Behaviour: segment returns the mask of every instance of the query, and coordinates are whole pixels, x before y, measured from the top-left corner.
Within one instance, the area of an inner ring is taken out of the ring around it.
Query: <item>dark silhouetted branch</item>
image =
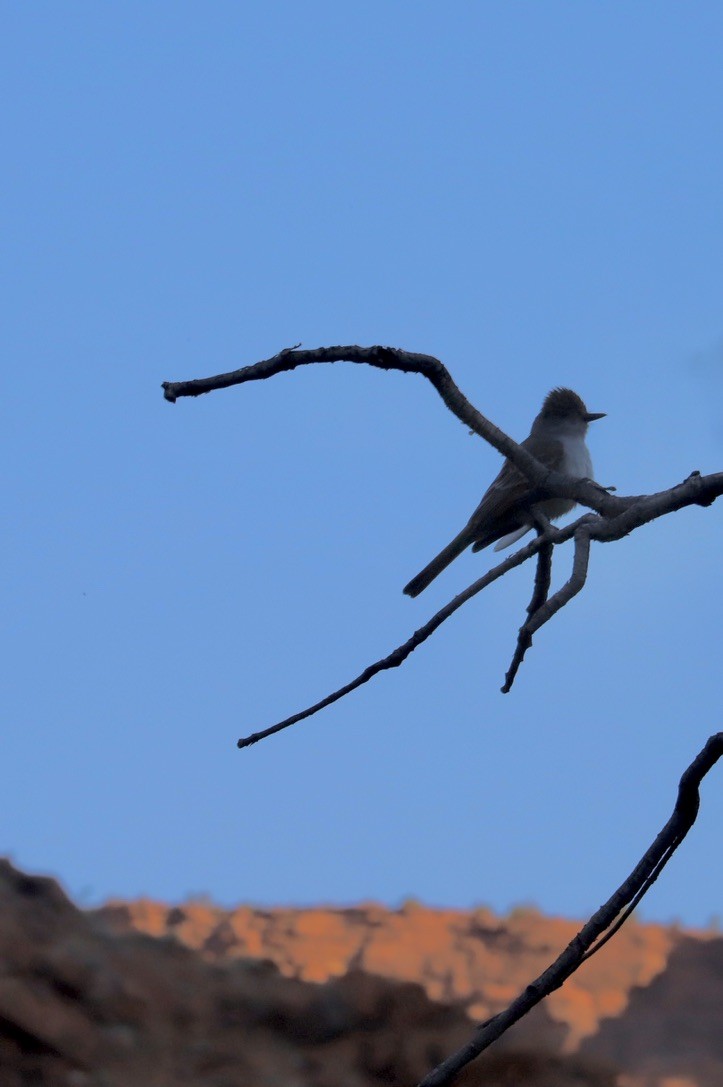
[[[550,587],[552,572],[552,558],[554,547],[553,543],[548,539],[538,551],[537,564],[532,597],[527,608],[528,618],[519,630],[517,643],[511,664],[505,677],[505,683],[501,689],[502,693],[508,693],[511,689],[518,670],[523,661],[528,648],[532,646],[532,636],[529,630],[529,621],[547,600]],[[549,525],[548,521],[548,526],[537,524],[538,537],[543,535]]]
[[[578,524],[574,533],[575,548],[572,573],[569,579],[561,589],[550,598],[546,600],[529,620],[527,624],[530,636],[533,635],[576,595],[581,591],[585,583],[589,563],[590,545],[590,530],[588,518],[584,517]]]
[[[539,499],[553,494],[569,498],[609,516],[624,511],[627,501],[613,496],[592,481],[575,479],[550,470],[479,412],[462,393],[441,361],[432,356],[389,347],[348,345],[303,350],[287,348],[270,358],[233,371],[206,378],[162,383],[165,398],[172,403],[183,397],[193,397],[252,381],[267,379],[306,365],[345,362],[368,365],[382,370],[418,374],[430,381],[450,411],[466,426],[485,440],[506,457],[539,489]]]
[[[538,555],[534,589],[503,691],[509,690],[534,634],[583,589],[587,577],[591,541],[606,542],[618,540],[651,521],[691,505],[708,506],[723,494],[723,472],[702,477],[697,470],[681,483],[657,494],[617,497],[590,480],[576,480],[551,471],[485,418],[463,395],[442,363],[434,357],[386,347],[344,346],[310,350],[286,349],[273,357],[231,372],[197,380],[163,383],[164,395],[170,402],[251,381],[266,379],[305,365],[343,361],[420,375],[428,379],[454,416],[510,460],[532,484],[530,505],[552,496],[570,499],[594,511],[561,530],[539,522],[537,538],[484,575],[452,600],[392,653],[366,668],[356,679],[300,713],[238,741],[243,748],[309,717],[363,685],[381,671],[398,666],[446,620],[466,602],[515,567]],[[723,732],[712,737],[681,778],[677,800],[671,818],[625,882],[593,916],[548,969],[532,982],[508,1007],[479,1026],[468,1044],[445,1060],[423,1080],[419,1087],[446,1087],[460,1071],[549,994],[561,987],[568,977],[615,934],[663,870],[693,824],[698,814],[700,781],[723,755]],[[575,547],[571,577],[556,594],[549,598],[553,547],[574,537]]]
[[[432,635],[437,628],[466,602],[509,571],[523,563],[534,554],[551,546],[549,534],[543,534],[481,577],[441,609],[406,641],[385,657],[370,665],[352,681],[310,707],[291,716],[270,727],[240,739],[236,746],[244,748],[310,717],[365,684],[381,671],[397,667],[417,648]],[[568,539],[574,529],[573,525],[561,530],[549,529],[555,538],[565,533]]]
[[[530,505],[552,496],[571,499],[596,512],[576,521],[574,534],[566,529],[548,532],[544,554],[539,546],[529,545],[462,593],[391,654],[365,669],[357,678],[313,706],[239,742],[243,748],[308,717],[360,687],[380,671],[397,666],[465,602],[507,571],[539,553],[535,587],[527,618],[519,633],[515,653],[502,690],[509,691],[535,633],[583,588],[587,574],[591,541],[608,542],[620,539],[645,524],[690,505],[708,506],[723,493],[723,472],[703,477],[696,470],[682,483],[656,494],[618,497],[590,480],[574,479],[549,470],[480,413],[462,394],[444,365],[432,356],[379,346],[365,347],[353,345],[304,350],[289,348],[268,359],[231,372],[195,380],[163,383],[164,395],[170,402],[253,381],[264,380],[303,366],[344,361],[389,370],[419,374],[427,379],[457,418],[516,465],[532,484]],[[575,534],[575,553],[571,578],[552,598],[548,598],[552,549]]]
[[[616,931],[658,876],[694,823],[700,804],[699,787],[703,778],[723,755],[723,732],[712,736],[681,778],[676,803],[670,819],[627,879],[579,932],[552,965],[530,984],[507,1008],[479,1026],[468,1043],[441,1063],[420,1082],[419,1087],[445,1087],[452,1082],[462,1069],[478,1056],[544,998],[561,987],[583,962],[602,947],[609,937]]]

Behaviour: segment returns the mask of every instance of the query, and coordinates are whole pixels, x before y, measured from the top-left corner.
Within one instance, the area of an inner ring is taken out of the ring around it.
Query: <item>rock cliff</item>
[[[78,911],[53,880],[27,876],[0,861],[0,1087],[366,1087],[410,1087],[447,1053],[467,1040],[474,1021],[500,1009],[552,959],[576,931],[576,924],[546,917],[529,908],[500,919],[488,911],[431,910],[411,902],[396,912],[371,903],[348,909],[222,909],[198,902],[172,906],[147,901],[112,903],[96,911]],[[716,1087],[723,1083],[723,939],[632,921],[569,982],[478,1061],[458,1083],[471,1087]]]

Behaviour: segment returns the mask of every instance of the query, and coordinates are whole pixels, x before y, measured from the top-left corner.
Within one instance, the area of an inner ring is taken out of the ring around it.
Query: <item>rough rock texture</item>
[[[420,983],[431,1000],[463,1006],[472,1019],[483,1019],[501,1009],[554,959],[580,928],[578,923],[543,916],[533,908],[516,909],[504,920],[485,908],[472,911],[434,910],[412,903],[397,912],[372,904],[349,909],[255,909],[244,907],[231,911],[193,902],[174,907],[145,900],[131,903],[111,903],[100,912],[117,931],[142,931],[155,936],[172,936],[210,961],[227,961],[239,956],[273,960],[283,975],[318,983],[355,969],[383,977]],[[684,940],[677,930],[630,920],[599,956],[594,957],[545,1003],[551,1019],[558,1025],[555,1047],[567,1052],[577,1051],[583,1039],[596,1034],[603,1019],[620,1017],[626,1009],[633,989],[646,986],[664,970],[672,951]]]
[[[114,904],[92,913],[76,910],[53,880],[25,876],[0,861],[0,1087],[368,1087],[409,1087],[470,1035],[471,1019],[498,1009],[552,959],[576,927],[526,910],[502,920],[487,912],[432,911],[413,905],[397,912],[370,905],[348,910],[222,910],[196,903],[172,908],[149,902]],[[660,927],[633,925],[619,934],[563,991],[524,1020],[457,1082],[470,1087],[716,1087],[723,1082],[720,1020],[723,1006],[723,939],[690,938]]]

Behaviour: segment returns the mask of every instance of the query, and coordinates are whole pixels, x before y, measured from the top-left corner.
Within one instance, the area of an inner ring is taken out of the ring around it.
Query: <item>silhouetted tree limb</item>
[[[723,493],[723,472],[704,477],[694,471],[685,481],[655,495],[614,496],[593,481],[574,479],[549,470],[486,418],[462,394],[444,365],[434,357],[387,347],[363,347],[354,345],[304,350],[289,348],[268,359],[222,375],[188,381],[163,383],[165,398],[172,402],[251,381],[263,380],[306,365],[344,361],[424,376],[433,385],[447,407],[468,427],[510,460],[532,482],[531,504],[553,496],[569,498],[595,511],[576,522],[572,531],[552,529],[545,533],[545,547],[551,554],[557,544],[575,536],[575,552],[571,577],[559,591],[548,600],[549,576],[543,558],[538,559],[537,582],[526,620],[519,632],[516,650],[502,690],[508,693],[534,634],[584,587],[587,574],[591,541],[608,542],[619,539],[652,520],[690,505],[708,506]],[[456,597],[395,651],[365,669],[357,678],[310,707],[273,726],[238,741],[244,747],[308,717],[366,683],[380,671],[397,666],[466,601],[508,571],[536,554],[542,555],[540,541],[529,544]]]
[[[285,349],[270,358],[234,371],[206,378],[177,382],[163,382],[164,397],[174,404],[180,397],[192,397],[252,381],[266,379],[306,365],[344,361],[372,366],[378,369],[420,374],[428,379],[449,409],[464,425],[483,438],[504,456],[510,459],[531,482],[540,488],[540,498],[553,494],[569,498],[609,516],[626,508],[626,500],[614,497],[594,482],[573,479],[557,472],[552,472],[484,416],[466,399],[443,364],[432,356],[381,346],[364,347],[352,345],[304,350],[293,348]]]
[[[617,930],[651,886],[695,822],[700,804],[699,787],[703,778],[723,755],[723,732],[712,736],[682,776],[674,809],[670,819],[627,879],[580,931],[551,966],[532,982],[508,1007],[479,1026],[468,1043],[441,1063],[421,1081],[418,1087],[445,1087],[452,1082],[461,1070],[546,997],[561,987],[585,960],[598,951]]]
[[[382,369],[421,374],[431,382],[449,409],[467,426],[513,462],[533,485],[531,504],[552,496],[567,497],[595,511],[560,530],[538,520],[538,537],[480,578],[446,605],[392,653],[366,668],[357,678],[309,708],[238,742],[240,747],[248,746],[316,713],[356,689],[382,670],[398,666],[463,604],[507,572],[537,554],[537,571],[527,619],[521,629],[504,690],[509,690],[533,635],[583,588],[588,574],[591,541],[608,542],[620,539],[645,524],[690,505],[708,506],[723,493],[723,472],[702,477],[696,470],[681,483],[652,495],[617,497],[589,480],[574,480],[548,470],[477,411],[464,397],[441,362],[433,357],[390,348],[349,346],[303,351],[291,347],[274,357],[233,372],[187,382],[164,383],[164,394],[170,402],[253,380],[262,380],[304,365],[342,361],[367,364]],[[676,804],[671,818],[626,881],[592,917],[551,966],[532,982],[508,1007],[479,1026],[467,1045],[444,1061],[423,1080],[419,1087],[445,1087],[463,1068],[548,995],[560,987],[571,974],[615,934],[657,878],[697,818],[700,782],[723,754],[723,732],[712,737],[681,778]],[[558,592],[549,598],[553,547],[574,537],[575,547],[571,576]]]
[[[590,550],[590,517],[584,517],[577,523],[574,534],[575,548],[572,573],[569,579],[561,589],[550,598],[545,600],[535,612],[530,617],[526,627],[530,637],[539,630],[542,625],[548,621],[583,588],[587,575]]]
[[[481,577],[442,608],[404,643],[380,660],[369,666],[353,680],[312,706],[289,717],[270,727],[240,739],[236,745],[240,748],[247,747],[309,717],[363,685],[381,671],[397,667],[420,645],[429,638],[440,625],[470,599],[512,569],[520,565],[534,554],[551,545],[550,541],[562,536],[569,538],[574,532],[576,523],[559,530],[552,527]]]
[[[502,693],[508,693],[511,687],[528,648],[532,646],[532,633],[530,629],[530,622],[548,598],[552,573],[552,558],[554,546],[551,540],[547,539],[538,551],[537,564],[532,597],[527,608],[528,618],[519,630],[517,643],[511,664],[505,677],[505,683],[501,689]],[[538,538],[549,531],[550,524],[537,510],[536,514]]]

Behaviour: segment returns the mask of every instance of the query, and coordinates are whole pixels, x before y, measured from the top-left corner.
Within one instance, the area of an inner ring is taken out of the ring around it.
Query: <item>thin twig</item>
[[[529,620],[547,600],[550,586],[552,571],[552,556],[554,547],[553,542],[549,541],[539,549],[532,597],[527,608],[528,617],[519,630],[517,643],[511,664],[505,677],[505,682],[501,690],[503,694],[510,691],[528,648],[532,646],[532,636],[529,630]],[[537,525],[538,536],[545,532],[545,527]]]
[[[405,642],[383,658],[370,665],[353,680],[310,707],[291,716],[266,729],[251,734],[238,740],[237,745],[240,749],[247,747],[311,716],[344,697],[367,682],[381,671],[397,667],[445,621],[470,599],[509,571],[522,564],[547,545],[551,546],[550,535],[546,533],[536,538],[476,581],[442,608]],[[573,534],[575,524],[559,530],[553,528],[549,530],[556,542]]]
[[[532,599],[528,608],[528,618],[520,629],[513,659],[505,678],[505,683],[501,689],[501,693],[509,693],[517,673],[527,650],[532,644],[533,635],[583,588],[586,579],[589,560],[590,544],[590,525],[594,525],[599,519],[589,514],[584,516],[577,522],[574,534],[575,550],[571,577],[551,599],[547,598],[550,583],[552,552],[555,541],[549,542],[549,569],[541,569],[544,550],[538,555],[538,567]]]
[[[687,480],[666,492],[640,497],[633,508],[626,509],[622,515],[612,519],[587,514],[562,529],[552,528],[546,539],[554,546],[574,537],[576,542],[571,578],[530,617],[525,626],[530,638],[582,589],[586,579],[591,539],[608,542],[622,538],[634,529],[670,512],[663,499],[667,498],[675,510],[691,504],[708,504],[723,491],[723,472],[706,478],[694,473]],[[356,690],[380,672],[398,666],[448,618],[463,604],[509,570],[522,563],[540,550],[540,536],[510,558],[476,581],[437,613],[409,639],[386,656],[368,667],[353,680],[310,707],[283,720],[273,726],[240,739],[236,746],[247,747],[311,716]]]
[[[418,1087],[447,1087],[462,1069],[549,994],[558,989],[586,958],[592,949],[602,947],[600,939],[617,921],[620,916],[627,917],[626,908],[630,903],[639,901],[641,891],[647,890],[685,837],[695,821],[700,805],[699,787],[703,778],[723,755],[723,732],[710,737],[705,746],[681,777],[676,803],[670,819],[627,879],[585,925],[550,967],[537,978],[505,1009],[480,1026],[467,1044],[440,1064],[421,1081]]]
[[[581,590],[585,584],[589,562],[590,546],[589,514],[579,522],[574,533],[575,548],[572,571],[569,580],[531,616],[527,624],[530,634],[530,638]]]

